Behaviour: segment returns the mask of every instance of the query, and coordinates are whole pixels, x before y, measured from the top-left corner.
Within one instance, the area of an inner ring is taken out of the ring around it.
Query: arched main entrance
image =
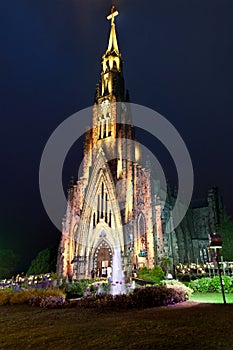
[[[112,252],[111,248],[107,242],[103,240],[104,241],[101,241],[96,249],[94,256],[94,262],[93,264],[96,276],[97,277],[107,277],[108,271],[107,273],[107,268],[110,267],[112,267]]]

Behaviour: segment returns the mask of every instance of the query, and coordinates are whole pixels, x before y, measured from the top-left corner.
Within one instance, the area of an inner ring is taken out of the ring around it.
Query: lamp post
[[[219,275],[221,288],[223,299],[224,304],[226,304],[226,302],[224,290],[221,273],[220,266],[219,262],[220,250],[222,247],[222,239],[220,235],[216,233],[212,233],[210,234],[209,235],[210,249],[212,249],[215,251],[215,255],[217,264],[218,272]]]

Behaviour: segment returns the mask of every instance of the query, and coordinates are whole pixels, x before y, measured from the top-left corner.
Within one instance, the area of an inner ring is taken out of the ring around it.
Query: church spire
[[[117,100],[124,100],[124,81],[122,71],[122,59],[121,54],[118,47],[115,24],[115,17],[119,14],[114,5],[113,7],[112,5],[111,12],[107,17],[108,20],[111,21],[111,26],[109,40],[107,49],[105,53],[102,58],[102,76],[101,89],[100,93],[99,98],[115,96]]]
[[[109,41],[108,48],[106,52],[106,54],[111,53],[115,53],[119,55],[119,51],[118,46],[116,33],[115,24],[115,18],[118,14],[118,12],[115,7],[116,6],[112,6],[110,15],[107,16],[107,19],[110,20],[111,20],[111,27]]]
[[[107,19],[111,21],[111,26],[109,40],[108,47],[103,57],[102,66],[103,64],[103,72],[110,71],[114,70],[120,72],[122,68],[121,55],[119,51],[117,40],[115,24],[115,18],[118,14],[118,12],[115,7],[116,6],[112,6],[110,15],[107,16]]]

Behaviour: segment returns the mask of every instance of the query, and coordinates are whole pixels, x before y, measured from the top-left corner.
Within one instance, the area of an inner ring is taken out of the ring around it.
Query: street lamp
[[[209,236],[210,249],[213,249],[215,252],[216,260],[217,264],[218,272],[219,275],[221,288],[223,299],[224,304],[226,304],[226,300],[225,297],[223,284],[222,280],[220,267],[219,262],[220,250],[222,247],[222,239],[220,235],[216,233],[210,233]]]

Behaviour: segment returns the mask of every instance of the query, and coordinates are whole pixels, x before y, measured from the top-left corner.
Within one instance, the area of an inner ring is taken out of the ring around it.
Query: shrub
[[[155,266],[154,268],[150,269],[149,269],[146,267],[141,268],[138,272],[138,278],[145,279],[143,280],[151,281],[157,284],[164,278],[164,273],[161,267],[159,266]]]
[[[190,282],[190,281],[206,277],[208,277],[207,273],[201,275],[193,272],[191,273],[184,273],[186,274],[181,273],[177,273],[176,276],[177,279],[182,282]]]
[[[190,282],[189,287],[193,289],[195,293],[196,292],[208,292],[212,290],[210,288],[211,278],[209,277],[205,278],[203,278],[194,280]]]
[[[221,288],[219,276],[214,276],[216,277],[210,278],[210,277],[198,279],[190,282],[188,286],[194,290],[194,292],[202,292],[200,293],[209,292],[221,292]],[[224,289],[226,293],[232,293],[233,291],[233,277],[226,276],[222,276],[223,286],[224,284]]]
[[[33,290],[27,290],[23,291],[16,291],[11,294],[10,298],[9,303],[13,305],[18,304],[25,304],[29,303],[30,298],[33,296]]]
[[[97,289],[96,293],[97,292],[100,294],[109,294],[111,290],[111,283],[98,283],[94,285],[96,286],[95,287],[94,291],[97,287]]]
[[[67,293],[67,297],[79,297],[83,296],[83,295],[86,290],[88,286],[88,280],[81,280],[70,283],[66,283],[65,286],[65,292]]]
[[[131,295],[123,294],[116,295],[114,296],[110,294],[97,294],[91,296],[74,301],[68,301],[65,305],[69,307],[90,308],[106,308],[123,309],[127,309],[132,307],[132,299]]]
[[[62,290],[55,288],[57,289],[53,289],[49,288],[51,289],[46,289],[44,290],[40,289],[34,290],[31,296],[28,301],[28,302],[31,306],[35,306],[51,308],[61,307],[64,304],[65,300],[65,294]]]
[[[233,277],[231,276],[232,277],[226,276],[222,276],[223,284],[224,284],[224,288],[225,292],[229,293],[233,293]]]
[[[166,286],[172,288],[176,290],[178,289],[182,289],[183,290],[188,300],[193,292],[193,290],[191,288],[187,286],[183,283],[177,280],[164,280],[160,282],[161,287],[162,286]]]
[[[9,304],[10,299],[11,295],[13,292],[14,291],[7,289],[3,289],[5,290],[0,290],[0,305],[4,305]]]
[[[127,309],[135,307],[140,308],[145,308],[149,307],[162,306],[182,302],[188,299],[188,296],[184,288],[179,287],[175,288],[169,288],[166,286],[152,286],[148,287],[140,287],[135,289],[133,293],[129,294],[122,294],[113,296],[109,294],[98,294],[78,299],[80,300],[66,302],[66,306],[70,307],[89,308],[100,308],[107,307],[121,309]]]
[[[224,286],[224,290],[226,293],[230,293],[233,292],[233,277],[226,276],[222,276],[222,281]],[[220,292],[221,292],[221,286],[219,276],[216,276],[212,278],[210,282],[210,287],[211,291]]]
[[[133,301],[136,306],[144,308],[158,306],[164,306],[184,301],[188,299],[188,297],[185,292],[184,289],[180,288],[169,288],[165,286],[152,286],[150,287],[136,288],[132,296]]]
[[[33,289],[14,291],[9,289],[1,290],[0,291],[0,305],[4,305],[9,304],[13,305],[20,304],[26,304],[30,303],[31,299],[36,298],[43,298],[50,297],[65,298],[65,294],[62,290],[49,288],[49,289],[42,290],[44,289]]]
[[[140,278],[144,278],[142,277],[149,274],[149,269],[148,268],[144,266],[144,267],[138,270],[138,277]]]
[[[93,283],[95,284],[91,284],[90,288],[90,292],[93,293],[97,293],[98,289],[98,283]]]
[[[29,300],[29,304],[33,306],[38,306],[44,308],[60,308],[64,305],[65,301],[65,299],[64,297],[54,296],[34,296]]]
[[[58,288],[48,288],[46,289],[38,289],[34,290],[34,293],[32,294],[37,294],[35,295],[45,297],[47,296],[51,296],[64,297],[64,299],[66,295],[64,291]]]
[[[32,296],[29,300],[29,305],[37,307],[39,307],[42,300],[42,297],[40,296]]]

